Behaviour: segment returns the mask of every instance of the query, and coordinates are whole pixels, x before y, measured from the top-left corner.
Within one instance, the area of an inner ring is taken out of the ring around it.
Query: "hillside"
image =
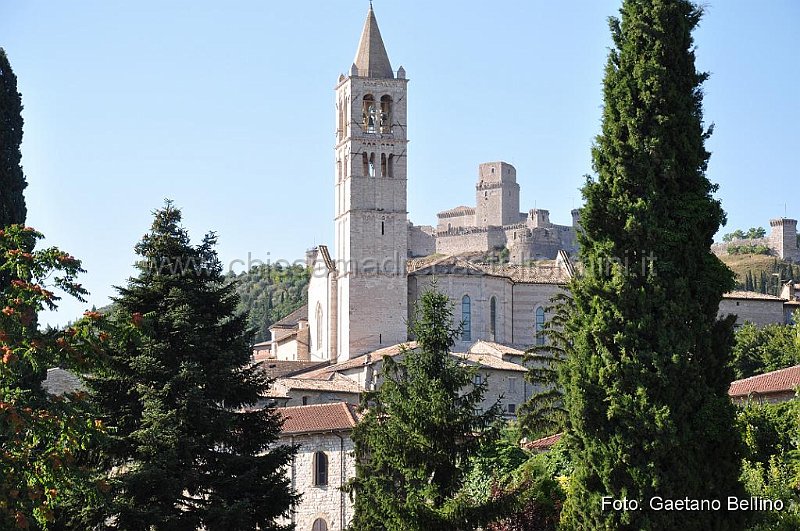
[[[777,294],[779,290],[778,285],[778,275],[782,281],[792,280],[800,282],[800,266],[783,261],[773,256],[758,254],[720,255],[719,257],[736,274],[737,284],[737,289],[744,289],[773,294]]]
[[[269,339],[269,333],[268,328],[275,322],[299,307],[307,301],[307,291],[310,271],[302,266],[283,267],[279,265],[263,265],[248,272],[237,275],[229,274],[229,278],[237,284],[236,290],[240,296],[241,300],[239,309],[248,315],[248,325],[255,330],[254,342],[261,342]]]

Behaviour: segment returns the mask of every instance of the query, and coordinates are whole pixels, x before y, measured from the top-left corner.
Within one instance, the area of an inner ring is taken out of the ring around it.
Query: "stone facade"
[[[753,292],[738,291],[725,294],[719,306],[719,316],[737,315],[736,326],[740,326],[746,322],[761,326],[769,324],[786,324],[785,304],[787,301],[779,297]]]

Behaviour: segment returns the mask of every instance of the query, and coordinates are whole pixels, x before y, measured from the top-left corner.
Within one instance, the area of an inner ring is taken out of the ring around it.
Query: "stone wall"
[[[282,444],[294,444],[299,445],[298,451],[289,468],[288,473],[293,488],[302,495],[301,501],[294,509],[291,520],[295,524],[298,531],[310,531],[316,519],[321,518],[325,520],[328,531],[340,531],[346,528],[353,516],[353,504],[348,495],[339,489],[350,479],[355,476],[355,461],[353,455],[354,445],[347,432],[283,436],[278,440]],[[328,459],[328,486],[314,486],[313,454],[318,451],[324,452]]]
[[[784,301],[780,299],[747,299],[725,298],[720,303],[718,316],[723,317],[732,314],[737,316],[736,326],[749,322],[759,326],[776,323],[781,324],[785,323],[784,305]]]
[[[415,226],[409,222],[408,247],[408,252],[410,257],[422,257],[427,256],[436,252],[435,228],[428,226]]]
[[[456,232],[445,233],[439,232],[436,237],[436,252],[441,254],[452,255],[474,252],[485,252],[497,248],[503,248],[506,244],[506,238],[503,229],[499,227],[491,228],[474,228]]]
[[[556,294],[563,291],[558,285],[548,284],[516,283],[513,287],[512,345],[527,346],[535,344],[535,315],[538,307],[546,308],[551,305],[550,299]],[[544,318],[549,319],[550,315],[546,313]]]

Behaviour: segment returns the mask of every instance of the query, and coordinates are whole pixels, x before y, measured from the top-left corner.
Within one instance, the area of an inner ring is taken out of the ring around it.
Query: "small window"
[[[368,94],[363,97],[362,108],[362,118],[364,131],[368,133],[375,133],[377,129],[377,108],[373,95]]]
[[[544,345],[545,341],[545,338],[542,333],[544,329],[545,317],[544,309],[541,307],[536,308],[535,335],[536,345]]]
[[[387,95],[381,96],[380,109],[380,133],[392,133],[392,128],[391,123],[392,117],[391,115],[392,111],[391,107],[392,103],[391,97]]]
[[[471,300],[468,295],[464,295],[462,299],[462,341],[471,341]]]
[[[476,386],[481,385],[482,381],[482,378],[480,373],[476,373],[474,379],[474,383]]]
[[[490,329],[491,339],[495,341],[496,329],[496,313],[497,308],[496,297],[492,296],[490,300]]]
[[[517,378],[515,377],[511,377],[508,379],[509,387],[509,392],[514,393],[516,392],[517,388]]]
[[[319,451],[314,453],[313,462],[314,486],[327,486],[328,482],[328,458],[324,452]]]
[[[511,403],[507,405],[507,410],[509,414],[515,414],[516,412],[516,404]]]
[[[312,527],[312,531],[328,531],[328,527],[327,523],[324,519],[320,518],[317,518],[313,523]]]
[[[381,224],[381,235],[385,235],[385,222],[382,221]]]
[[[302,396],[302,405],[308,405],[308,401],[309,397],[307,396]]]

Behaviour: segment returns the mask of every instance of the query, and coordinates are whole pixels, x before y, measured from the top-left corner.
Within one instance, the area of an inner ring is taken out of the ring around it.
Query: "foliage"
[[[733,350],[733,368],[737,378],[743,378],[800,364],[800,315],[796,315],[792,325],[770,324],[763,326],[757,326],[748,322],[741,326],[735,333],[736,341]]]
[[[237,311],[247,316],[247,326],[256,332],[252,342],[262,342],[270,339],[269,327],[276,322],[307,302],[307,293],[310,270],[298,264],[286,267],[278,264],[253,267],[250,271],[236,275],[229,273],[226,278],[235,283],[237,293],[240,300]]]
[[[740,229],[738,229],[730,233],[725,234],[723,237],[723,242],[730,242],[735,240],[750,239],[758,239],[766,237],[766,230],[762,227],[752,227],[746,233]]]
[[[381,385],[377,390],[366,393],[362,403],[364,415],[352,434],[356,447],[356,476],[346,487],[355,497],[355,511],[351,527],[355,530],[385,529],[389,530],[472,529],[483,516],[473,505],[463,502],[467,497],[458,495],[464,484],[469,462],[481,446],[496,437],[496,424],[500,415],[498,403],[480,412],[486,389],[485,382],[474,386],[475,370],[449,354],[459,330],[451,329],[453,309],[447,296],[432,290],[422,294],[410,328],[418,343],[416,350],[404,351],[400,360],[385,356],[382,362]]]
[[[532,384],[534,391],[530,398],[521,406],[519,416],[521,428],[526,437],[533,439],[554,434],[563,431],[566,420],[566,411],[563,405],[563,381],[560,376],[564,363],[571,351],[570,333],[566,329],[570,324],[571,313],[574,309],[574,302],[565,290],[551,297],[551,305],[544,310],[553,316],[544,323],[541,333],[545,340],[543,344],[533,346],[525,353],[524,361],[528,369],[526,380]]]
[[[20,149],[23,133],[23,125],[21,96],[17,89],[17,79],[10,65],[4,49],[0,48],[0,147],[0,214],[0,228],[13,224],[24,224],[26,216],[26,209],[23,191],[27,185],[21,165],[21,153]]]
[[[762,244],[748,244],[734,245],[732,244],[727,247],[727,252],[732,255],[747,254],[758,254],[767,255],[771,253],[771,249],[767,246]]]
[[[800,528],[800,442],[800,402],[793,401],[779,404],[764,404],[748,403],[740,410],[737,421],[748,449],[743,462],[742,478],[749,495],[772,500],[782,500],[785,508],[781,511],[763,511],[756,515],[756,520],[751,529],[761,531],[794,530]]]
[[[59,290],[82,301],[86,292],[75,279],[82,271],[80,261],[54,247],[35,251],[36,242],[44,237],[31,228],[13,225],[0,229],[0,272],[6,281],[0,288],[2,292],[0,319],[0,446],[2,450],[0,463],[0,529],[24,529],[37,524],[47,529],[70,491],[79,491],[88,496],[97,495],[96,489],[82,487],[89,473],[75,459],[94,443],[102,427],[85,410],[82,392],[59,397],[49,396],[42,386],[48,368],[60,364],[80,371],[98,356],[104,336],[98,334],[97,323],[99,315],[88,312],[85,317],[64,331],[40,330],[36,316],[44,309],[54,310],[60,297],[54,293]]]
[[[586,202],[581,212],[580,253],[585,269],[569,285],[576,306],[567,328],[572,346],[564,397],[569,419],[564,438],[575,466],[561,521],[565,529],[740,529],[742,515],[724,511],[695,512],[690,519],[678,512],[648,510],[603,511],[601,497],[647,500],[656,495],[672,499],[723,499],[744,494],[739,479],[741,443],[734,429],[734,409],[726,394],[732,375],[729,365],[733,320],[716,321],[721,295],[733,287],[732,272],[709,251],[714,235],[725,218],[720,203],[711,197],[717,188],[705,176],[709,155],[703,144],[712,131],[703,129],[701,84],[707,76],[695,70],[692,33],[701,18],[700,8],[685,0],[624,0],[620,19],[610,20],[613,43],[605,73],[602,131],[593,147],[593,166],[598,178],[588,179],[583,191]]]
[[[92,401],[115,429],[106,448],[107,479],[113,491],[111,516],[118,529],[240,529],[281,529],[274,520],[287,513],[296,498],[283,472],[293,453],[293,448],[276,444],[281,422],[274,409],[256,407],[270,382],[257,366],[249,364],[250,352],[245,316],[235,314],[238,299],[233,286],[225,281],[215,249],[216,237],[210,233],[195,247],[180,222],[181,212],[169,203],[156,213],[151,230],[136,247],[138,276],[130,279],[115,301],[117,309],[110,319],[120,332],[113,339],[107,361],[86,379]]]

